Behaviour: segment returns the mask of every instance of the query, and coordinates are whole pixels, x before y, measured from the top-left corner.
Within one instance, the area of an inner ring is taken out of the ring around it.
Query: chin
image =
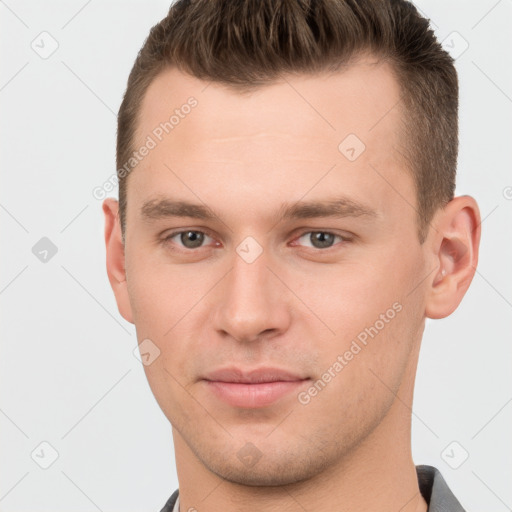
[[[318,452],[311,453],[306,449],[303,454],[278,452],[274,449],[269,457],[263,452],[256,453],[254,445],[249,443],[237,452],[220,457],[217,451],[213,457],[201,458],[203,464],[212,472],[221,478],[233,483],[246,486],[263,487],[284,486],[308,480],[321,473],[332,461],[326,460],[324,455]],[[252,460],[247,455],[254,451]]]

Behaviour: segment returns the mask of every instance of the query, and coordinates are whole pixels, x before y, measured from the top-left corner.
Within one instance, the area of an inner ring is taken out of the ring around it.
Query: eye
[[[349,240],[344,237],[335,234],[330,232],[322,231],[312,231],[303,234],[297,239],[298,241],[303,240],[306,246],[312,247],[318,249],[324,249],[332,247],[335,243],[335,240],[338,239],[341,241]],[[312,245],[308,245],[309,242]]]
[[[164,242],[167,243],[176,238],[180,242],[177,244],[187,249],[193,249],[200,248],[205,240],[214,240],[203,232],[194,230],[186,230],[184,231],[175,232],[170,234],[164,238]]]

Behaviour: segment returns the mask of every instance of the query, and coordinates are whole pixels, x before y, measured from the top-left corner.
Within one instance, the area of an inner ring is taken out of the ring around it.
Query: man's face
[[[425,291],[420,282],[432,270],[417,237],[414,181],[395,150],[405,146],[400,134],[399,86],[386,65],[363,61],[333,76],[291,77],[243,96],[214,83],[208,84],[169,69],[151,84],[141,108],[137,147],[192,96],[198,101],[162,138],[130,175],[127,188],[126,275],[131,312],[125,316],[135,324],[139,343],[147,338],[159,348],[161,355],[145,368],[153,394],[174,428],[176,448],[221,477],[248,485],[285,484],[309,478],[338,462],[376,433],[392,442],[391,431],[406,414],[402,404],[399,412],[395,394],[411,387],[419,344],[424,325]],[[214,384],[213,371],[235,367],[244,372],[262,368],[287,370],[296,381],[272,385]],[[192,203],[213,213],[211,218],[172,216],[162,200]],[[322,203],[330,208],[341,199],[340,215],[330,215],[303,204]]]

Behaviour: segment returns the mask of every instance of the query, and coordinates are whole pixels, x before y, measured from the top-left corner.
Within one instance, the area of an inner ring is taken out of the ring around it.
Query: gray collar
[[[428,512],[465,512],[465,510],[450,490],[439,470],[432,466],[424,465],[416,466],[420,491],[428,505]]]

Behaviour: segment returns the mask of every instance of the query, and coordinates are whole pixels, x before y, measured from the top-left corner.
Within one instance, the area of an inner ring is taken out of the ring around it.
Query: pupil
[[[314,247],[321,248],[329,247],[332,243],[334,239],[334,235],[330,233],[316,232],[311,235],[311,240]]]
[[[204,238],[204,234],[193,231],[187,231],[189,232],[182,233],[180,238],[184,246],[188,248],[193,248],[200,247]]]

